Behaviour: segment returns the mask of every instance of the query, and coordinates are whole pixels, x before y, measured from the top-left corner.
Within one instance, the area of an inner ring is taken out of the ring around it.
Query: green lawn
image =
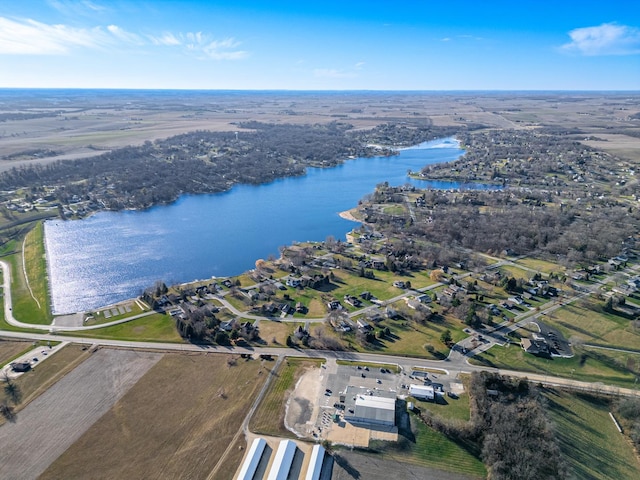
[[[138,315],[150,309],[142,309],[136,301],[125,302],[127,303],[131,311],[123,314],[113,315],[107,317],[104,313],[116,307],[98,309],[92,313],[93,319],[86,320],[85,325],[88,326],[102,324],[124,319],[133,316]]]
[[[174,320],[166,314],[155,313],[145,317],[116,325],[92,330],[87,330],[82,332],[82,337],[125,340],[132,341],[147,341],[166,342],[183,343],[183,339],[179,335],[175,326]],[[68,335],[78,335],[74,332],[69,332]],[[63,332],[59,335],[65,335]]]
[[[566,305],[546,316],[544,321],[559,329],[567,339],[574,337],[580,338],[585,342],[623,348],[640,349],[640,331],[632,327],[632,322],[623,316],[602,311],[603,302],[593,299],[586,299],[579,302]]]
[[[610,407],[606,399],[554,390],[544,394],[549,404],[548,412],[556,427],[556,432],[562,451],[574,478],[585,480],[630,480],[640,478],[640,464],[628,440],[618,432],[609,415]]]
[[[554,263],[539,259],[527,257],[518,260],[513,263],[522,265],[528,268],[536,270],[541,272],[547,274],[555,272],[560,272],[564,271],[564,268]]]
[[[29,286],[36,300],[36,307],[38,307],[38,316],[43,319],[43,323],[47,324],[51,323],[52,317],[51,311],[45,248],[44,243],[44,228],[42,222],[38,222],[32,230],[28,232],[25,238],[23,255],[25,268]]]
[[[13,313],[16,319],[24,323],[41,324],[47,325],[51,323],[52,316],[50,312],[45,312],[41,304],[39,305],[32,297],[27,285],[23,270],[22,257],[22,253],[15,253],[4,258],[10,264],[11,272],[12,307]]]
[[[595,351],[589,350],[578,350],[573,358],[542,358],[526,353],[515,343],[507,347],[495,346],[482,354],[471,358],[470,362],[477,365],[484,365],[488,366],[563,377],[588,382],[599,382],[626,387],[633,387],[636,376],[625,368],[621,367],[617,361],[604,350]]]
[[[447,471],[468,475],[473,478],[486,478],[487,473],[484,465],[478,457],[468,451],[464,446],[449,439],[444,435],[424,425],[414,414],[410,414],[411,420],[412,439],[402,435],[399,442],[395,444],[391,442],[372,442],[372,447],[380,452],[382,462],[387,458],[422,466],[436,468]]]
[[[504,265],[499,267],[499,271],[505,276],[512,277],[516,279],[523,279],[527,280],[533,277],[534,273],[517,267],[513,265]]]
[[[469,395],[465,392],[455,399],[447,396],[441,398],[438,402],[428,401],[424,401],[413,399],[416,408],[423,410],[427,410],[437,416],[450,419],[454,419],[462,421],[468,421],[470,418],[470,408]]]

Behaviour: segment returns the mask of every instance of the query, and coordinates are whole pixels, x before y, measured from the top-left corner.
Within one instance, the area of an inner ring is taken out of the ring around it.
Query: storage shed
[[[262,438],[255,438],[246,456],[239,474],[236,480],[252,480],[255,474],[265,449],[267,442]]]
[[[282,440],[280,443],[273,462],[271,466],[267,480],[287,480],[297,447],[295,442],[291,440]]]
[[[321,474],[325,453],[325,449],[320,445],[315,445],[312,450],[309,466],[306,473],[305,480],[319,480]]]

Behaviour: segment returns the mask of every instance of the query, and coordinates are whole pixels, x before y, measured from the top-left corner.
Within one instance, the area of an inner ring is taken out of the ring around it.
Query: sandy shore
[[[339,214],[340,217],[354,222],[359,222],[360,224],[360,220],[356,219],[353,215],[352,212],[356,210],[354,209],[350,210],[349,210],[341,212]]]

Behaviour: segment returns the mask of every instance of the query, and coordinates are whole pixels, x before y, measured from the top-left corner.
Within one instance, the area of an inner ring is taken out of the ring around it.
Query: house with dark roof
[[[550,356],[550,350],[548,344],[543,340],[524,338],[521,341],[521,345],[524,351],[533,355],[540,356]]]

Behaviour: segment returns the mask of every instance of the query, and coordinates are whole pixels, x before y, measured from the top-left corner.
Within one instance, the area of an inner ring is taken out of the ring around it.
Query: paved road
[[[494,371],[507,375],[528,378],[533,381],[550,385],[563,386],[587,390],[595,388],[599,391],[627,395],[636,395],[640,393],[636,390],[611,386],[597,385],[565,378],[470,365],[468,361],[469,356],[485,351],[496,343],[493,333],[484,337],[489,340],[473,351],[466,354],[462,353],[462,347],[470,347],[471,338],[464,339],[451,350],[449,357],[445,360],[429,360],[418,358],[367,353],[340,352],[319,350],[262,347],[231,347],[174,343],[146,342],[100,339],[90,339],[79,336],[64,335],[64,340],[83,344],[96,344],[105,346],[135,349],[146,349],[168,351],[193,351],[197,352],[267,354],[282,356],[303,356],[313,358],[333,358],[343,360],[352,360],[376,363],[396,363],[405,371],[409,371],[415,366],[443,369],[452,374],[469,373],[475,371]],[[61,337],[55,335],[55,331],[63,331],[49,325],[24,324],[13,317],[10,283],[10,266],[5,262],[0,260],[0,266],[3,270],[4,282],[3,286],[4,296],[5,318],[9,324],[18,327],[43,330],[50,333],[35,333],[0,331],[2,337],[36,340],[60,341]],[[498,326],[499,335],[503,335],[544,312],[548,312],[590,294],[586,292],[558,302],[547,304],[540,312],[532,311],[521,314],[518,321],[511,324]],[[92,327],[99,328],[126,321],[153,313],[150,312],[128,319]],[[80,332],[91,327],[67,327],[66,331]],[[421,290],[425,291],[436,286],[434,285]],[[395,298],[406,296],[408,291]]]

